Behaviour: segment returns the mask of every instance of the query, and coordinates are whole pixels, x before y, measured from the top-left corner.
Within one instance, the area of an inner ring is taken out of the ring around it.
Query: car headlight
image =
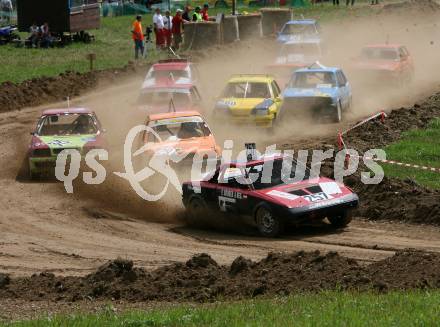
[[[257,116],[264,116],[269,115],[269,108],[254,108],[252,111],[253,114]]]

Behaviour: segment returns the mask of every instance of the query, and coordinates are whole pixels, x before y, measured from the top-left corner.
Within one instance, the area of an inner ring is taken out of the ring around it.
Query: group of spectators
[[[5,20],[8,24],[10,22],[10,18],[13,12],[13,5],[11,0],[0,0],[0,12],[2,12],[2,16],[1,18]]]
[[[35,47],[39,47],[46,48],[52,46],[53,42],[53,38],[50,31],[48,23],[47,22],[40,26],[39,26],[35,23],[31,26],[29,31],[30,33],[28,40],[30,46]]]
[[[351,4],[352,7],[355,3],[355,0],[346,0],[346,5],[349,6]],[[371,3],[371,5],[375,5],[379,4],[379,0],[372,0]],[[339,5],[340,3],[340,1],[338,0],[333,0],[333,5]],[[316,1],[317,0],[312,0],[313,5]]]
[[[160,50],[163,49],[172,48],[176,50],[179,49],[183,40],[184,24],[190,22],[209,21],[209,5],[204,3],[203,10],[200,6],[195,7],[193,14],[191,6],[185,6],[184,10],[177,9],[175,15],[171,17],[171,12],[168,10],[165,11],[165,15],[162,15],[160,8],[156,8],[153,17],[153,30],[155,35],[156,45],[156,49]],[[144,53],[144,43],[145,35],[149,35],[147,26],[147,28],[144,36],[142,25],[142,17],[138,15],[133,23],[132,37],[135,44],[135,58],[138,59],[140,53],[143,57]]]

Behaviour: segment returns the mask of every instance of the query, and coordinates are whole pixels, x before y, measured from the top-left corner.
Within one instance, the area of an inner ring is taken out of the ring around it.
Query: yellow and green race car
[[[258,74],[247,74],[245,75],[235,75],[230,78],[222,94],[217,101],[213,113],[214,118],[219,121],[225,121],[242,124],[248,124],[266,127],[272,127],[275,122],[281,106],[281,92],[279,87],[273,76]]]

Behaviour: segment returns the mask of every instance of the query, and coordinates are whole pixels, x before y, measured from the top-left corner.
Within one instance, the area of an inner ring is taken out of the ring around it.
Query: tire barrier
[[[224,44],[232,43],[239,40],[240,39],[239,34],[239,27],[238,23],[237,16],[235,16],[230,15],[224,17],[222,28],[222,36],[223,36],[222,40]]]
[[[240,40],[247,40],[260,37],[262,36],[261,29],[261,14],[257,14],[239,15],[237,17],[239,32],[239,36]]]
[[[260,11],[262,16],[261,23],[263,36],[267,36],[275,34],[281,29],[286,22],[292,19],[292,10],[288,8],[262,8]]]

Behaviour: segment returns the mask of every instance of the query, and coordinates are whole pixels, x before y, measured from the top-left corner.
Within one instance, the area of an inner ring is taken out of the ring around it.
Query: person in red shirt
[[[181,9],[177,9],[176,14],[173,18],[172,21],[172,30],[174,45],[175,50],[179,49],[180,45],[182,42],[182,36],[183,24],[182,11]]]
[[[132,30],[132,39],[134,40],[135,48],[135,59],[138,59],[139,55],[139,51],[140,52],[142,57],[144,56],[144,46],[143,42],[144,38],[142,26],[141,22],[143,18],[139,15],[138,15],[132,25],[133,29]]]
[[[209,4],[207,3],[206,2],[203,6],[203,8],[201,12],[203,21],[209,21],[209,13],[208,15]]]

